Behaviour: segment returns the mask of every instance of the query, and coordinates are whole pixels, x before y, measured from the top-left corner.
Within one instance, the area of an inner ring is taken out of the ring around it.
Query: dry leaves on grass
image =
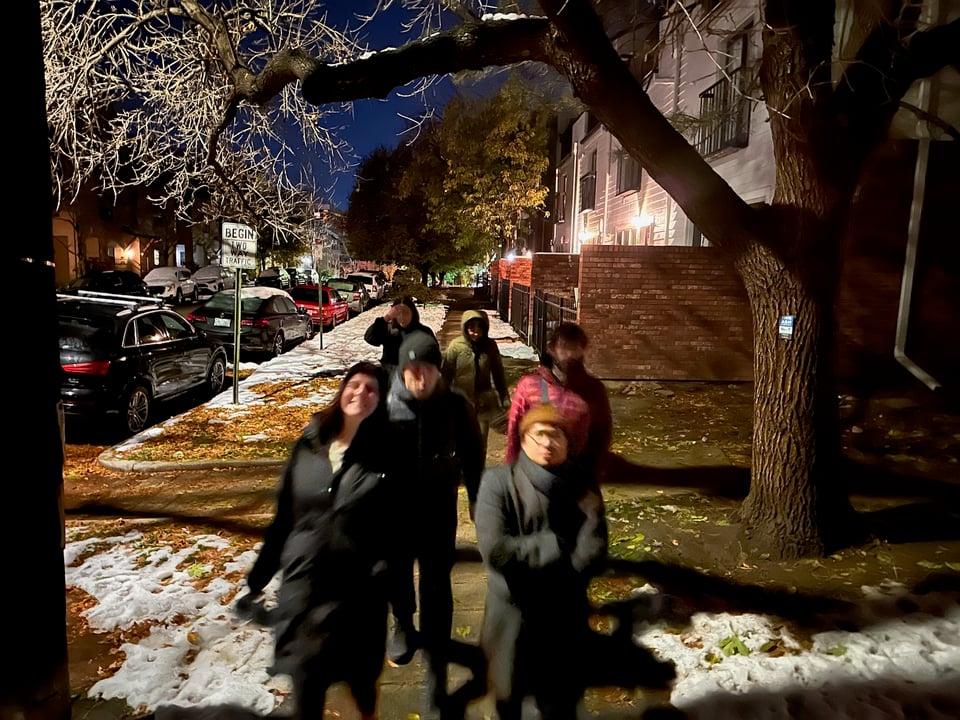
[[[268,404],[262,401],[236,406],[201,406],[188,411],[164,426],[163,433],[146,444],[136,446],[122,453],[124,459],[134,461],[186,461],[228,459],[284,459],[314,413],[333,397],[340,382],[339,378],[323,377],[295,383],[263,383],[249,389],[269,400]]]

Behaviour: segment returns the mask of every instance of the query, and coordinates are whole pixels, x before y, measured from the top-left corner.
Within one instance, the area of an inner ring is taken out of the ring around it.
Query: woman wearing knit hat
[[[571,429],[557,407],[547,403],[528,410],[517,424],[521,440],[519,456],[514,463],[486,470],[481,481],[475,516],[479,548],[488,572],[488,587],[481,641],[489,663],[489,676],[500,720],[520,720],[524,696],[534,696],[543,720],[575,720],[577,705],[584,691],[581,655],[590,635],[587,585],[596,567],[606,557],[607,533],[602,497],[592,477],[567,461]]]

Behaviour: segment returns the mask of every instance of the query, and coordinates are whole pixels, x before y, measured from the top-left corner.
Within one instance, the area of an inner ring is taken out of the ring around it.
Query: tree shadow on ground
[[[628,598],[603,602],[595,605],[596,616],[610,618],[614,633],[633,633],[637,626],[647,622],[663,622],[674,628],[687,628],[694,613],[753,613],[767,615],[786,621],[793,630],[808,634],[830,630],[860,632],[872,626],[922,611],[916,598],[924,598],[935,613],[960,601],[960,573],[936,573],[898,592],[872,594],[856,602],[784,588],[774,588],[736,582],[677,565],[655,561],[638,561],[610,559],[602,578],[640,578],[655,588],[655,592],[635,594]]]
[[[898,544],[916,542],[960,540],[960,482],[917,475],[909,475],[845,459],[836,473],[847,485],[848,495],[883,502],[886,506],[858,512],[863,531],[858,540],[877,539]],[[604,464],[603,482],[668,490],[693,490],[704,496],[738,501],[747,496],[750,483],[750,469],[731,466],[709,466],[664,468],[639,465],[611,453]]]
[[[149,520],[155,524],[185,524],[201,526],[238,534],[258,537],[262,536],[265,529],[265,523],[259,524],[238,518],[237,514],[243,514],[246,510],[239,504],[220,513],[191,514],[179,512],[173,513],[162,510],[91,501],[72,505],[66,512],[66,516],[80,516],[92,518],[116,518]],[[126,532],[128,528],[122,528],[121,532]]]

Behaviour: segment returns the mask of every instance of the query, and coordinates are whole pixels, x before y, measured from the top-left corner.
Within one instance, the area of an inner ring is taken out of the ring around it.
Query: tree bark
[[[778,175],[772,206],[759,212],[762,228],[759,242],[752,242],[736,263],[750,299],[753,320],[755,394],[751,489],[739,511],[741,541],[747,554],[765,553],[776,559],[820,556],[852,538],[858,527],[838,470],[840,454],[834,370],[835,303],[841,266],[841,241],[861,156],[842,141],[836,126],[828,67],[832,40],[832,9],[816,4],[786,4],[769,13],[760,78],[769,107],[783,111],[769,113]],[[781,316],[794,316],[793,332],[787,339],[778,332]]]

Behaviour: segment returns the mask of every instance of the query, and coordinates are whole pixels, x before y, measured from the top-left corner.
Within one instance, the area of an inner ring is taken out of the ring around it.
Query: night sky
[[[354,114],[341,134],[353,147],[358,161],[380,145],[391,149],[403,141],[411,141],[415,136],[415,131],[403,132],[410,129],[410,123],[400,115],[417,119],[425,114],[425,103],[439,113],[453,95],[453,82],[445,77],[429,90],[426,96],[405,97],[395,91],[385,100],[362,100],[354,103]],[[397,3],[392,3],[374,22],[366,26],[367,42],[371,50],[398,47],[412,38],[402,32],[401,20],[405,15]],[[332,176],[323,173],[318,165],[313,169],[318,175],[318,183],[325,187],[333,186],[331,199],[335,207],[345,211],[354,182],[353,171]],[[339,26],[349,22],[356,25],[354,13],[371,9],[377,4],[368,0],[351,0],[351,2],[332,2],[327,5],[331,20]]]

